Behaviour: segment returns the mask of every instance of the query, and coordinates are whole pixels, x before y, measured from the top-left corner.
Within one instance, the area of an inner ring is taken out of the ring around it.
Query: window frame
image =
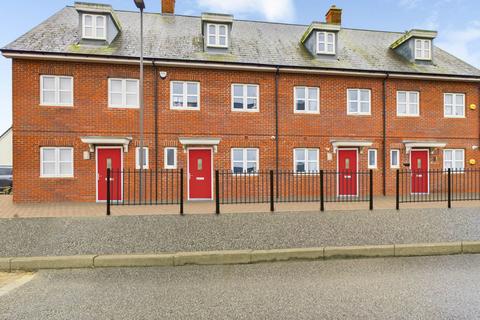
[[[316,53],[318,54],[322,54],[335,55],[336,53],[336,35],[334,32],[324,31],[317,31],[316,34]],[[328,51],[328,45],[332,43],[333,51],[333,52]],[[320,43],[324,43],[325,47],[325,50],[320,50]],[[328,41],[328,35],[330,35],[330,33],[333,37],[333,41],[331,42]],[[320,39],[320,34],[324,34],[324,38],[325,40],[321,42]]]
[[[142,147],[145,151],[145,159],[144,159],[146,164],[143,166],[142,170],[148,170],[149,168],[149,148],[146,146]],[[138,171],[140,168],[140,147],[136,147],[135,150],[135,167]]]
[[[129,78],[108,78],[108,108],[123,109],[139,109],[140,107],[140,96],[139,83],[139,79]],[[121,81],[122,83],[121,96],[122,94],[122,102],[120,105],[116,105],[112,104],[112,100],[111,98],[112,90],[111,92],[112,87],[111,82],[114,81]],[[127,98],[127,92],[126,90],[128,81],[135,81],[136,83],[136,95],[137,97],[135,106],[126,104]]]
[[[464,172],[465,168],[465,149],[444,149],[443,152],[443,170],[446,171],[449,169],[446,166],[446,157],[445,155],[447,151],[453,152],[452,153],[452,160],[450,160],[452,165],[451,170],[452,173],[463,172]],[[461,151],[462,155],[462,161],[461,159],[462,164],[462,168],[457,168],[455,164],[455,163],[461,161],[459,160],[455,160],[455,154],[460,151]]]
[[[107,39],[107,16],[105,15],[97,14],[93,14],[87,13],[89,14],[82,14],[82,38],[84,39],[105,40]],[[93,17],[92,18],[92,36],[86,36],[85,31],[85,21],[87,16]],[[97,17],[102,17],[103,21],[104,37],[98,37],[97,34]]]
[[[318,148],[294,148],[293,151],[293,170],[295,174],[314,174],[318,172],[320,172],[320,149]],[[305,163],[306,170],[302,172],[301,171],[297,171],[297,161],[298,163],[296,152],[298,150],[302,150],[304,151]],[[315,151],[316,153],[316,159],[317,169],[316,171],[308,170],[306,169],[309,169],[309,163],[312,162],[308,157],[309,151]]]
[[[299,86],[294,86],[294,113],[315,114],[320,114],[320,89],[319,87]],[[313,100],[309,98],[308,99],[309,95],[308,94],[310,89],[314,89],[316,90],[316,94],[317,110],[313,111],[307,110],[308,108],[308,102]],[[304,100],[305,102],[305,110],[297,110],[297,100]],[[303,99],[298,99],[297,96],[297,89],[303,89],[305,94],[305,98]]]
[[[229,37],[228,32],[229,34],[229,29],[227,24],[215,23],[207,23],[206,27],[207,31],[206,33],[207,37],[207,47],[222,48],[228,48],[229,46]],[[226,30],[225,36],[225,45],[221,45],[220,42],[220,37],[224,37],[220,35],[220,26],[224,26]],[[215,34],[211,35],[210,32],[210,26],[214,26],[215,28]],[[215,43],[210,43],[210,36],[214,36],[215,38]]]
[[[259,148],[248,148],[234,147],[236,148],[231,148],[231,170],[232,174],[237,175],[243,175],[250,176],[257,175],[260,170],[259,163],[260,165],[259,152]],[[248,162],[254,162],[252,161],[248,161],[247,158],[248,154],[248,150],[255,150],[256,154],[256,170],[253,172],[249,173],[249,172],[245,170],[248,169]],[[235,161],[234,158],[234,151],[236,150],[242,150],[242,166],[243,172],[239,173],[235,173],[234,168],[234,163],[237,162],[241,162],[239,161]]]
[[[48,75],[40,75],[40,106],[64,107],[74,107],[74,80],[73,76],[68,76]],[[43,80],[46,78],[53,78],[55,85],[54,91],[55,95],[55,103],[44,103],[44,85]],[[71,103],[60,103],[60,78],[70,79],[70,83]]]
[[[465,118],[466,116],[466,95],[465,93],[461,93],[445,92],[444,95],[444,118]],[[452,111],[456,111],[456,96],[462,95],[463,99],[463,110],[462,108],[463,114],[461,115],[454,115],[456,114],[448,115],[446,112],[446,101],[447,95],[452,95]]]
[[[347,115],[362,116],[369,116],[373,113],[372,112],[371,89],[354,88],[351,88],[347,89]],[[369,111],[367,112],[361,112],[361,104],[362,100],[360,99],[361,95],[361,91],[367,91],[369,99],[368,98],[369,107]],[[357,91],[358,96],[358,99],[353,101],[350,100],[350,94],[349,96],[350,91]],[[351,112],[350,109],[350,103],[352,102],[356,102],[357,104],[357,111],[355,112]]]
[[[49,147],[40,147],[40,178],[74,178],[74,147],[53,147],[47,146]],[[45,174],[43,168],[44,160],[44,156],[43,151],[49,149],[55,151],[55,158],[54,162],[55,168],[55,174]],[[69,150],[71,154],[71,169],[72,173],[67,175],[65,174],[60,174],[60,150]]]
[[[170,109],[173,110],[184,110],[199,111],[201,107],[201,103],[200,99],[201,97],[200,86],[200,82],[198,81],[189,81],[175,80],[171,80],[170,83]],[[174,102],[173,99],[174,95],[173,90],[174,83],[182,83],[183,88],[182,97],[183,106],[179,107],[180,106],[174,106]],[[197,86],[197,107],[188,107],[188,96],[194,96],[187,94],[188,86],[188,84],[196,84]]]
[[[422,60],[427,61],[432,60],[432,40],[430,39],[415,39],[414,46],[414,54],[415,60]],[[427,42],[429,47],[428,52],[428,57],[425,57],[425,52],[426,50],[424,46],[424,42],[425,43]],[[417,50],[419,50],[422,52],[420,56],[417,55]],[[421,45],[421,47],[420,50],[417,46],[420,41]]]
[[[377,169],[378,167],[378,156],[377,158],[378,153],[377,149],[372,149],[374,148],[367,150],[367,165],[368,169]],[[371,160],[370,152],[373,152],[374,154],[374,156],[375,164],[373,165],[370,164],[370,158]]]
[[[400,154],[400,149],[391,149],[390,152],[390,168],[392,168],[396,169],[400,168],[400,158],[401,152]],[[398,164],[394,165],[392,159],[393,161],[393,153],[397,153],[397,163]]]
[[[175,147],[165,147],[164,150],[164,168],[167,169],[177,169],[177,148]],[[169,150],[173,150],[174,154],[174,163],[173,165],[169,165],[168,162],[168,152]]]
[[[260,86],[257,84],[232,83],[231,88],[231,110],[235,112],[259,112],[260,110]],[[254,109],[248,109],[248,99],[251,98],[255,98],[257,102],[257,107]],[[248,86],[255,86],[257,90],[257,95],[256,97],[248,96]],[[243,105],[242,109],[234,108],[234,104],[235,98],[242,98],[243,100]],[[235,86],[242,86],[242,97],[238,96],[235,96],[234,90]]]
[[[398,89],[396,98],[397,106],[397,116],[400,117],[419,117],[420,115],[420,92],[418,91],[413,91],[399,90]],[[405,101],[406,107],[406,113],[404,114],[399,113],[399,96],[402,92],[406,94],[406,103]],[[410,100],[410,94],[411,94],[416,92],[417,96],[417,103],[416,101],[417,109],[417,113],[411,113],[410,110],[410,106],[414,104]]]

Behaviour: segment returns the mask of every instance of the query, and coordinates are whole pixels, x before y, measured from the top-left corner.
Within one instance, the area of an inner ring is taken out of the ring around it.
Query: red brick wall
[[[108,109],[108,77],[139,78],[138,67],[125,65],[19,60],[14,58],[13,68],[14,200],[18,202],[39,201],[95,201],[95,153],[91,154],[91,160],[83,160],[83,153],[89,147],[80,141],[81,136],[133,136],[129,152],[124,153],[124,167],[134,169],[135,147],[138,143],[138,109]],[[194,136],[222,138],[214,157],[214,169],[230,168],[230,148],[235,147],[256,147],[260,149],[260,170],[275,169],[275,101],[275,74],[265,72],[249,72],[161,67],[169,73],[166,80],[158,79],[159,107],[158,113],[159,141],[158,167],[163,168],[163,147],[178,146],[178,167],[186,168],[186,157],[177,138]],[[336,155],[331,161],[327,161],[327,153],[332,151],[331,139],[361,139],[372,141],[378,152],[378,167],[375,171],[375,193],[382,192],[382,121],[383,86],[382,79],[300,74],[281,74],[279,84],[279,161],[281,169],[293,169],[293,148],[308,147],[320,149],[320,167],[326,169],[336,169]],[[402,140],[435,140],[447,143],[448,148],[465,148],[467,161],[471,158],[479,160],[479,150],[472,150],[472,145],[479,145],[479,112],[466,109],[466,119],[443,118],[443,92],[466,92],[466,105],[479,102],[478,84],[470,83],[388,79],[387,84],[387,190],[390,194],[394,191],[394,170],[389,168],[390,148],[402,148],[402,163],[406,156]],[[74,178],[64,179],[40,178],[39,148],[43,146],[74,146]],[[47,107],[39,105],[40,79],[41,74],[74,76],[74,107]],[[170,80],[191,80],[200,82],[200,111],[170,110]],[[254,83],[260,85],[260,112],[231,112],[231,83]],[[145,67],[145,144],[149,149],[150,167],[154,169],[154,79],[153,68]],[[294,114],[293,87],[298,85],[320,87],[320,114]],[[347,88],[366,88],[372,91],[372,108],[370,116],[347,116]],[[396,118],[396,90],[420,90],[420,118]],[[443,164],[441,149],[438,155],[431,155],[431,168],[441,168]],[[367,149],[360,153],[360,170],[367,170]]]

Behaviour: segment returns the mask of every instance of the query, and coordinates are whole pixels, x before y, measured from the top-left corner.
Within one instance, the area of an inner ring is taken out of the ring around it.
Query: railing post
[[[447,174],[448,180],[447,185],[448,185],[447,189],[448,195],[447,193],[448,204],[448,208],[451,208],[451,192],[452,194],[451,185],[451,168],[448,168]]]
[[[322,170],[320,170],[320,210],[323,212],[325,210],[324,205],[324,171]]]
[[[107,168],[107,187],[106,194],[107,198],[106,209],[106,214],[108,217],[111,213],[111,202],[110,187],[110,183],[111,169],[109,168]]]
[[[369,171],[369,210],[373,210],[373,171],[371,168]]]
[[[273,170],[270,170],[270,190],[270,211],[273,212],[275,211],[274,202],[274,174]]]
[[[220,214],[220,201],[219,190],[220,192],[219,183],[219,170],[216,170],[215,173],[215,192],[216,210],[215,212],[217,215]]]
[[[184,176],[184,172],[182,167],[180,170],[180,215],[183,215],[184,213],[184,180],[183,182]]]
[[[399,189],[400,183],[399,185],[400,175],[400,171],[398,168],[396,171],[396,210],[399,210],[400,191]]]

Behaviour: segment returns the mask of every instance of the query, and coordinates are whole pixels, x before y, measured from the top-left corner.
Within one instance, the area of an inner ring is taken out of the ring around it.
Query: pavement
[[[53,270],[39,271],[31,281],[0,298],[0,319],[16,320],[21,319],[246,319],[442,319],[477,319],[480,312],[480,255],[462,255],[455,256],[316,261],[312,262],[291,262],[225,266],[194,266],[153,268]]]
[[[133,216],[82,218],[42,218],[20,219],[0,219],[0,257],[56,256],[120,254],[147,254],[151,253],[207,251],[223,250],[307,248],[329,246],[351,246],[465,241],[480,240],[480,217],[478,208],[456,208],[452,209],[407,209],[399,211],[393,210],[316,212],[229,214],[219,215],[191,215]]]

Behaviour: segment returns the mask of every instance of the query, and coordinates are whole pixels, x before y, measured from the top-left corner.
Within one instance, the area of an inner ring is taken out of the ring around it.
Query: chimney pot
[[[326,15],[326,21],[328,24],[332,24],[341,25],[342,15],[342,9],[338,8],[334,5],[332,5],[328,11]]]
[[[161,9],[163,14],[174,14],[175,8],[175,0],[161,0],[162,7]]]

